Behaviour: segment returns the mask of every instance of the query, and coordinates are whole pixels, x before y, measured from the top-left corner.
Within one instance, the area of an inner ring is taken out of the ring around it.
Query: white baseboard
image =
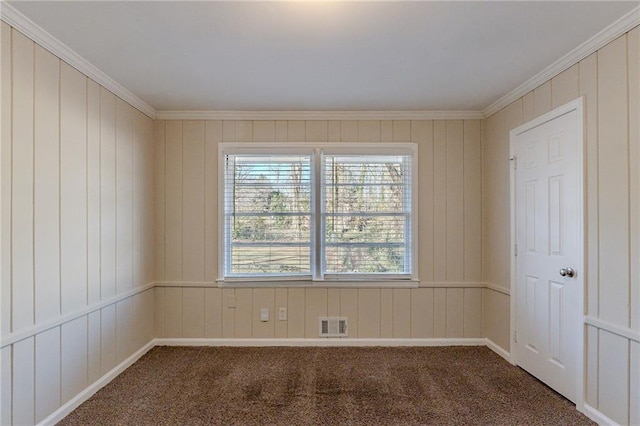
[[[396,338],[278,338],[268,339],[246,338],[156,338],[154,342],[156,346],[222,346],[245,347],[293,346],[306,347],[312,346],[333,347],[342,346],[370,347],[381,346],[390,347],[413,346],[487,346],[486,338]]]
[[[509,352],[488,338],[485,339],[485,345],[490,349],[510,363],[515,365],[511,356],[510,352]]]
[[[583,413],[592,420],[602,426],[605,425],[618,425],[618,423],[608,417],[595,408],[585,403],[584,405],[584,409]]]
[[[123,371],[129,367],[156,345],[152,339],[147,344],[115,367],[99,379],[86,388],[39,423],[37,426],[54,425],[65,417],[96,393],[99,390],[110,382]]]

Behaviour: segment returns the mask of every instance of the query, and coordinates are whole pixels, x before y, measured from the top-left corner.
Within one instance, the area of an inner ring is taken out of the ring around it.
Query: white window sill
[[[263,280],[257,279],[221,279],[216,281],[219,288],[267,288],[288,287],[311,288],[418,288],[420,281],[417,279],[403,279],[391,280],[369,279],[352,279],[330,280],[306,280],[284,279]]]

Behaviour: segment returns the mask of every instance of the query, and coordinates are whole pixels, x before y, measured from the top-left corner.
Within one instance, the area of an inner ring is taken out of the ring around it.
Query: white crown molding
[[[462,120],[468,120],[483,119],[481,111],[157,111],[155,118],[159,120],[451,120],[455,119]]]
[[[482,111],[484,118],[489,117],[547,81],[569,68],[606,45],[617,38],[640,24],[640,6],[638,6],[614,22],[603,30],[580,45],[504,96],[494,102]]]
[[[149,117],[154,118],[156,112],[154,108],[113,79],[99,69],[13,7],[5,2],[0,2],[0,19],[19,31],[32,40],[96,82]]]

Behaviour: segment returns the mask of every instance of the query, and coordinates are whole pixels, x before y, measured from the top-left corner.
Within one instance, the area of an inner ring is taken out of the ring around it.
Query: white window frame
[[[414,143],[365,143],[329,143],[289,142],[285,143],[269,142],[225,142],[218,144],[218,283],[219,287],[253,287],[260,286],[275,287],[279,286],[342,287],[346,285],[353,287],[417,287],[418,280],[418,146]],[[322,222],[323,210],[322,159],[323,155],[409,155],[411,159],[411,205],[409,238],[411,269],[410,274],[357,274],[346,276],[339,274],[322,274],[322,256],[324,231]],[[284,276],[278,275],[254,277],[225,277],[225,256],[229,255],[225,242],[225,155],[248,155],[311,155],[311,219],[310,226],[312,230],[310,238],[311,274],[302,276]]]

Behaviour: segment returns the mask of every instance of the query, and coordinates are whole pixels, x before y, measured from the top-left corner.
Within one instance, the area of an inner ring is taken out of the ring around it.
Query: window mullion
[[[322,265],[322,261],[324,254],[324,222],[323,218],[324,206],[323,200],[324,196],[322,173],[323,168],[322,149],[315,149],[314,152],[312,166],[312,224],[311,248],[312,258],[312,276],[314,280],[322,280],[324,272]]]

